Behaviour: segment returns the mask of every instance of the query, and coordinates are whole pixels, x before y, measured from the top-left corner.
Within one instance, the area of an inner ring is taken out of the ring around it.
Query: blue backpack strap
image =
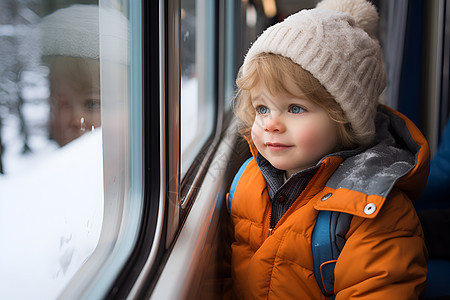
[[[346,242],[345,236],[349,228],[352,216],[346,213],[326,211],[320,211],[317,217],[316,223],[312,235],[311,243],[314,266],[314,274],[317,282],[323,294],[327,297],[334,299],[334,271],[335,265],[340,253]]]
[[[238,183],[245,169],[248,164],[253,158],[254,157],[251,157],[245,161],[242,165],[237,173],[234,178],[230,188],[229,194],[227,195],[228,209],[231,212],[232,199]]]

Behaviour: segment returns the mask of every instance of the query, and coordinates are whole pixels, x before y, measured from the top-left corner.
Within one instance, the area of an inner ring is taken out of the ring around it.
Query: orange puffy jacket
[[[412,203],[420,194],[426,182],[429,169],[429,149],[426,140],[412,122],[402,115],[381,105],[376,118],[377,138],[375,146],[344,159],[341,155],[328,156],[319,162],[320,168],[294,203],[279,221],[269,237],[271,206],[265,180],[254,159],[246,167],[236,187],[230,206],[235,232],[235,241],[232,245],[233,296],[237,299],[325,299],[314,278],[311,246],[311,236],[319,210],[339,211],[349,213],[353,216],[346,238],[346,243],[335,266],[335,287],[336,299],[418,299],[423,293],[427,278],[427,253],[420,223]],[[256,156],[256,149],[251,146],[252,155]]]

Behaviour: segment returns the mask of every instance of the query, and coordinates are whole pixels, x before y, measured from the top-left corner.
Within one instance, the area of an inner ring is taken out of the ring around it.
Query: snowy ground
[[[0,246],[0,281],[2,285],[0,292],[0,299],[54,299],[96,247],[100,234],[103,215],[103,187],[101,129],[85,135],[62,148],[56,149],[45,157],[41,157],[39,162],[33,162],[33,166],[25,172],[18,172],[10,176],[0,177]]]

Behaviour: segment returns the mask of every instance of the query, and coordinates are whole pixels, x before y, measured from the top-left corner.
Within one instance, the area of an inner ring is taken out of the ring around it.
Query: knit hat
[[[106,59],[122,63],[126,63],[128,52],[127,53],[128,41],[128,21],[120,12],[113,9],[105,8],[100,8],[95,5],[86,5],[76,4],[56,11],[42,19],[38,26],[42,56],[65,56],[95,59],[99,59],[100,32],[101,30],[102,54],[102,59]]]
[[[361,142],[367,144],[371,142],[375,134],[374,120],[379,96],[386,86],[386,77],[381,48],[377,39],[378,15],[375,7],[365,0],[322,0],[315,9],[303,10],[270,27],[263,32],[250,48],[245,58],[242,72],[245,77],[247,63],[257,55],[263,53],[271,53],[280,55],[290,59],[312,74],[334,98],[337,103],[341,106],[353,129],[361,137]]]
[[[93,5],[72,5],[72,6],[58,10],[42,19],[39,25],[41,41],[41,51],[43,56],[52,56],[56,55],[87,58],[95,59],[99,59],[99,10],[97,6]]]

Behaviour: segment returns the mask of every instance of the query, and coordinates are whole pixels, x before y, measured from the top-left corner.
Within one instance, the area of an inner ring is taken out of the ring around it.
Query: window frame
[[[130,64],[131,68],[129,80],[130,113],[129,120],[130,150],[132,156],[130,160],[141,155],[143,164],[142,169],[130,167],[130,190],[124,191],[126,200],[135,203],[124,203],[129,208],[120,215],[114,214],[120,220],[113,226],[114,230],[110,230],[112,216],[109,222],[103,224],[101,241],[115,241],[111,247],[98,247],[91,256],[66,287],[60,297],[65,298],[83,299],[94,298],[125,298],[129,294],[145,265],[155,263],[160,257],[161,241],[164,240],[163,229],[165,199],[159,195],[165,195],[160,189],[164,186],[159,178],[164,178],[165,168],[161,165],[163,140],[161,132],[162,128],[160,120],[165,118],[160,115],[160,102],[152,99],[160,99],[163,94],[160,89],[162,66],[160,59],[161,32],[162,24],[159,2],[154,1],[130,2],[129,12],[130,28],[136,34],[131,38],[130,55]],[[135,147],[133,140],[142,140],[141,147]],[[131,234],[135,227],[129,226],[130,222],[137,224],[138,230]],[[100,0],[99,6],[103,5],[108,6],[108,0]],[[150,54],[143,57],[142,53]],[[155,40],[160,41],[156,43],[151,43]],[[140,211],[135,210],[139,207]]]
[[[64,294],[73,298],[103,297],[108,298],[133,298],[150,297],[158,279],[159,273],[165,266],[207,174],[222,139],[222,131],[225,125],[230,123],[232,113],[224,104],[224,88],[223,78],[225,54],[224,44],[226,19],[223,10],[226,6],[225,1],[220,1],[212,7],[215,15],[214,24],[214,65],[218,67],[214,70],[213,89],[213,96],[215,100],[214,127],[211,134],[200,151],[184,177],[180,177],[181,151],[181,108],[180,35],[180,0],[141,1],[140,17],[136,17],[139,9],[130,12],[132,20],[140,20],[142,42],[141,46],[142,56],[142,107],[143,171],[142,175],[143,189],[143,204],[139,232],[131,253],[124,263],[120,271],[112,274],[116,277],[105,292],[106,280],[100,288],[97,284],[94,288],[92,282],[98,282],[109,268],[103,264],[92,264],[90,258],[83,272],[79,272]],[[132,80],[140,80],[137,76]],[[138,87],[131,85],[134,90]]]
[[[143,285],[154,277],[157,271],[156,266],[161,262],[165,242],[166,218],[165,212],[166,200],[166,163],[169,159],[166,155],[165,138],[167,133],[165,129],[167,121],[165,98],[165,94],[167,78],[165,69],[166,57],[164,50],[159,46],[165,44],[164,9],[162,1],[141,1],[142,9],[134,12],[140,14],[142,30],[142,51],[143,55],[142,74],[142,87],[143,100],[142,104],[144,169],[143,176],[144,187],[143,194],[144,200],[143,217],[138,239],[132,253],[115,282],[110,288],[106,298],[126,298],[140,293]]]
[[[218,93],[218,72],[214,72],[214,91],[213,96],[216,102],[214,120],[214,127],[211,134],[189,168],[185,176],[181,179],[180,173],[181,155],[180,149],[181,145],[181,121],[181,104],[180,39],[180,18],[181,0],[175,0],[163,1],[159,0],[160,22],[160,39],[162,47],[160,54],[161,71],[161,96],[161,159],[162,163],[161,167],[160,198],[164,200],[162,204],[165,208],[163,232],[156,251],[155,257],[150,256],[142,268],[135,265],[135,268],[140,270],[140,274],[134,284],[128,296],[134,298],[149,297],[158,281],[158,270],[164,269],[167,262],[200,188],[215,154],[221,138],[224,111],[223,98]],[[213,9],[216,16],[215,20],[214,41],[214,64],[218,64],[218,25],[219,5],[215,5]],[[143,15],[149,10],[143,9]],[[146,66],[144,63],[144,79]],[[144,89],[150,85],[144,84]],[[149,197],[145,200],[151,202]]]
[[[166,177],[168,188],[166,192],[168,196],[167,203],[167,220],[166,249],[170,250],[184,222],[197,195],[212,159],[218,143],[222,126],[222,99],[218,98],[217,80],[217,73],[214,69],[214,78],[212,82],[212,98],[216,99],[213,120],[213,130],[191,165],[188,167],[185,177],[181,176],[181,71],[180,54],[181,44],[180,40],[181,24],[181,0],[169,0],[162,4],[165,8],[167,20],[164,24],[168,28],[165,34],[166,42],[163,47],[167,47],[164,52],[167,56],[165,56],[167,85],[166,93],[167,97],[167,108],[165,113],[169,120],[169,129],[166,135],[170,145],[166,150],[169,154],[168,173]],[[214,4],[213,9],[215,16],[214,33],[213,65],[217,65],[218,59],[218,6]],[[203,94],[199,90],[199,98]],[[204,0],[204,5],[208,2]]]

